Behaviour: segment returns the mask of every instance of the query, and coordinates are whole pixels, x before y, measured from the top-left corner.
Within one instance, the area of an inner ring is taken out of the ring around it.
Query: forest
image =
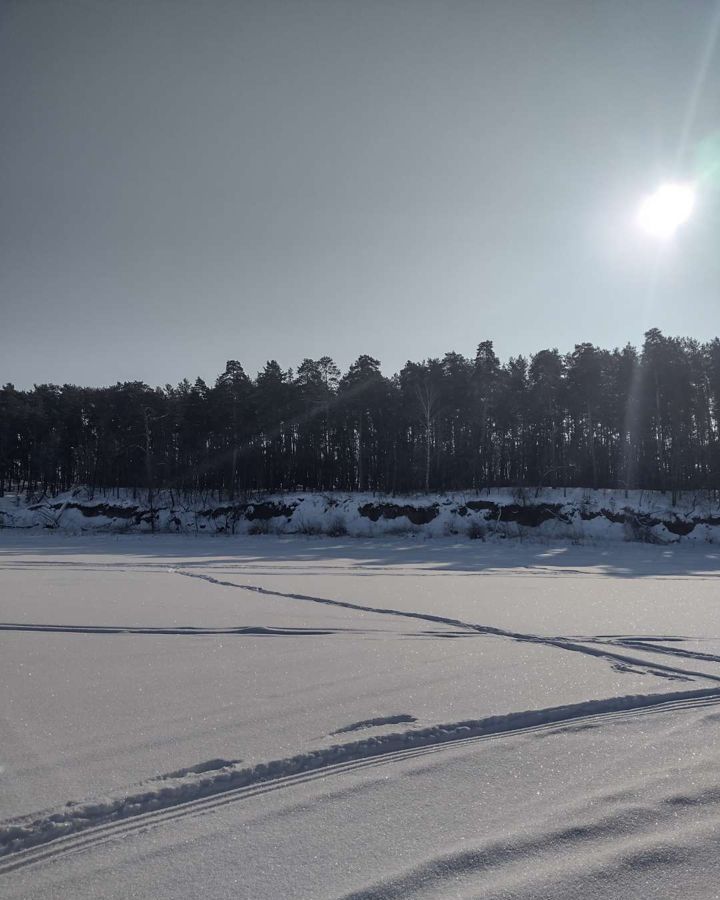
[[[45,384],[19,391],[9,382],[0,389],[0,491],[56,493],[83,484],[92,490],[117,488],[172,489],[183,493],[210,491],[227,500],[260,491],[332,490],[398,493],[507,486],[572,486],[673,491],[720,487],[720,342],[666,336],[654,328],[645,334],[643,346],[608,350],[583,342],[566,355],[552,348],[500,362],[490,340],[479,343],[474,359],[455,353],[406,365],[394,377],[383,376],[378,360],[362,354],[343,375],[330,357],[303,360],[296,370],[284,370],[273,359],[252,379],[237,360],[230,360],[212,386],[199,379],[155,389],[139,381],[98,388]]]

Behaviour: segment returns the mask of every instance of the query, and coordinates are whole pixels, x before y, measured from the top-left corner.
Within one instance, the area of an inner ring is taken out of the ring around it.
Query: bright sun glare
[[[637,219],[639,226],[648,234],[654,237],[664,239],[671,238],[680,226],[687,221],[691,214],[695,203],[695,189],[693,185],[685,183],[666,183],[657,188],[655,192],[645,197],[639,209]]]

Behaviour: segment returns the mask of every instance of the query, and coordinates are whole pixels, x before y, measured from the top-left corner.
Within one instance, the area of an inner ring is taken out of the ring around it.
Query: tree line
[[[566,355],[552,348],[500,362],[490,341],[480,342],[474,359],[450,351],[443,357],[408,363],[394,377],[383,376],[378,360],[363,354],[343,375],[330,357],[304,360],[294,372],[271,360],[253,380],[234,359],[211,386],[200,379],[154,389],[139,381],[100,388],[42,384],[24,392],[7,383],[0,391],[0,491],[57,492],[82,484],[91,488],[170,488],[182,492],[212,491],[229,500],[254,491],[329,490],[400,492],[478,489],[493,486],[569,486],[671,490],[720,488],[720,339],[702,343],[689,338],[667,337],[654,328],[646,333],[643,346],[608,350],[583,342]]]

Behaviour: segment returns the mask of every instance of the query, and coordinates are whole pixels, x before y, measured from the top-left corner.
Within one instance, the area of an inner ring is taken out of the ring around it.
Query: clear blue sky
[[[238,358],[252,376],[271,356],[288,368],[307,356],[332,355],[343,369],[362,352],[377,356],[389,375],[405,363],[453,350],[472,355],[479,341],[492,338],[501,358],[587,340],[607,347],[640,341],[649,326],[706,340],[720,332],[720,195],[708,182],[702,190],[696,215],[671,246],[661,248],[639,233],[632,219],[641,196],[664,178],[692,176],[696,148],[720,128],[720,53],[701,66],[717,4],[700,0],[429,2],[422,0],[257,0],[0,1],[0,382],[101,384],[140,379],[155,385],[199,375],[212,381],[228,358]]]

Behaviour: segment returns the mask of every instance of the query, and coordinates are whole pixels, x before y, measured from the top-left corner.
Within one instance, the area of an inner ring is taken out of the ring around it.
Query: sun
[[[695,189],[693,185],[688,183],[666,183],[659,186],[656,191],[643,199],[637,214],[637,222],[641,229],[651,236],[662,239],[669,239],[675,234],[679,227],[687,221],[692,213],[695,203]]]

